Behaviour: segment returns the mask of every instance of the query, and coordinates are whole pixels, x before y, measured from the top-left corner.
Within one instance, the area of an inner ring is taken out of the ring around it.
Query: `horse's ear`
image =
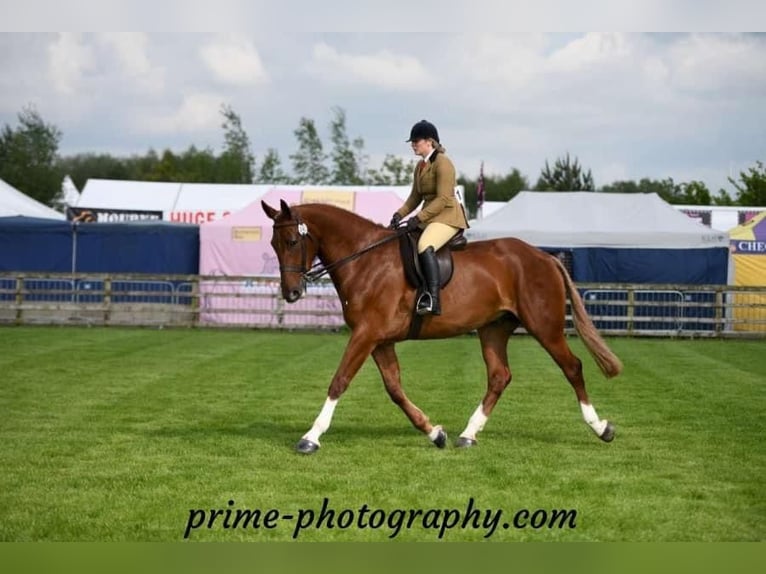
[[[288,219],[292,219],[292,214],[291,216],[290,208],[286,202],[282,199],[280,202],[281,211],[285,218]]]
[[[273,220],[274,220],[279,212],[275,209],[270,206],[264,201],[262,200],[261,202],[263,210],[268,217]]]

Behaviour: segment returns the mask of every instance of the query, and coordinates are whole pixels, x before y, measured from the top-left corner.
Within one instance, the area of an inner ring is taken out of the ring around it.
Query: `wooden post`
[[[191,294],[192,298],[191,305],[192,314],[191,325],[193,327],[198,327],[200,319],[200,278],[198,276],[192,278],[191,285],[192,283],[192,290]]]
[[[112,293],[111,280],[111,276],[106,276],[103,281],[104,295],[104,325],[107,326],[109,325],[111,313],[111,297]]]
[[[22,310],[23,298],[23,286],[24,280],[23,276],[18,276],[16,279],[16,291],[15,295],[16,309],[16,325],[20,325],[23,324],[23,314]]]
[[[720,337],[723,331],[724,322],[723,303],[723,292],[721,287],[716,288],[715,297],[715,327],[714,329],[717,337]]]

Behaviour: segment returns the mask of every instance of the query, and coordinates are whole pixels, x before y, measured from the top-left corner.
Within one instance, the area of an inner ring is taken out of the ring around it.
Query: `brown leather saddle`
[[[419,258],[417,252],[417,245],[421,232],[417,231],[400,236],[399,245],[406,278],[410,286],[420,289],[425,286],[425,278],[421,269]],[[467,241],[461,229],[445,246],[436,251],[436,256],[439,269],[440,287],[444,288],[452,278],[453,266],[452,251],[458,251],[465,248]]]
[[[426,288],[426,280],[421,268],[417,250],[417,245],[421,232],[420,230],[401,235],[399,239],[400,252],[406,279],[409,285],[417,290],[416,301]],[[452,252],[464,249],[468,243],[461,229],[450,241],[436,252],[436,257],[439,270],[440,287],[444,288],[450,281],[453,275],[453,261]],[[410,339],[417,338],[422,324],[423,316],[417,314],[413,307],[413,318],[408,335]]]

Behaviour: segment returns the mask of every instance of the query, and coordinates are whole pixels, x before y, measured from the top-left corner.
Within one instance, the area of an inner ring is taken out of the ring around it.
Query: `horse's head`
[[[281,199],[280,210],[275,209],[262,201],[262,207],[267,216],[274,221],[271,244],[278,258],[280,271],[282,295],[287,302],[292,303],[296,301],[303,295],[306,286],[305,275],[317,254],[317,247],[316,242],[309,234],[307,225],[302,220],[296,210],[292,210],[285,201]]]

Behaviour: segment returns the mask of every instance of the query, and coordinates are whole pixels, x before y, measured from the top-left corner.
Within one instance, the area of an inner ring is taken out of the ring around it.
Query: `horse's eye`
[[[286,242],[288,247],[291,248],[296,246],[298,242],[296,239],[287,239]]]

